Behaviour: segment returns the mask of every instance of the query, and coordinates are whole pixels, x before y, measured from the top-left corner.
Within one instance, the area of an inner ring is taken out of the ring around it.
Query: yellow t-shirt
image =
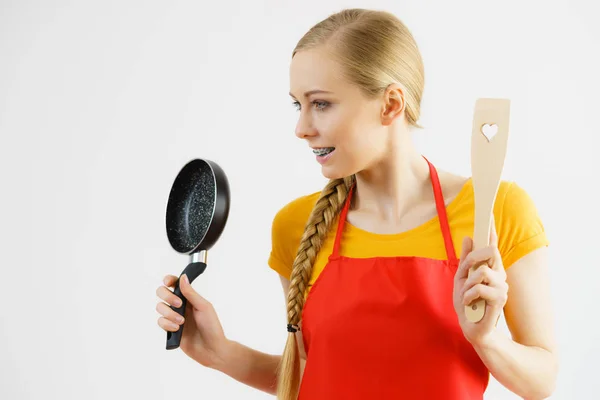
[[[526,192],[514,182],[501,181],[498,191],[493,212],[498,236],[498,246],[505,268],[509,268],[519,258],[540,247],[549,245],[542,223],[532,200]],[[366,231],[352,225],[347,221],[341,238],[340,255],[356,258],[399,256],[414,256],[438,259],[448,259],[438,218],[436,217],[415,228],[398,234],[377,234]],[[292,267],[305,226],[312,209],[319,197],[320,191],[298,198],[290,202],[277,212],[272,222],[272,249],[268,261],[270,267],[288,280],[292,271]],[[460,257],[463,237],[468,236],[472,237],[474,221],[474,196],[472,180],[468,179],[456,196],[446,207],[451,233],[457,258]],[[324,268],[332,251],[339,218],[334,221],[318,255],[315,260],[312,274],[309,284],[310,288]]]

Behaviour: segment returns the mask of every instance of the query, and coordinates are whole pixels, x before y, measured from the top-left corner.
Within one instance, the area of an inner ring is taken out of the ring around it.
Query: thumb
[[[494,221],[492,221],[490,231],[490,245],[493,246],[497,246],[498,244],[498,237],[496,227]]]
[[[468,237],[463,238],[461,254],[458,267],[455,274],[455,280],[463,279],[468,277],[468,269],[466,269],[464,261],[468,254],[472,251],[473,243],[472,238]]]
[[[473,246],[473,239],[467,236],[463,239],[461,252],[460,261],[463,261],[466,257],[472,250]]]
[[[188,278],[186,274],[182,274],[179,280],[179,287],[181,292],[192,306],[197,309],[202,309],[208,306],[209,302],[195,291],[189,282]]]

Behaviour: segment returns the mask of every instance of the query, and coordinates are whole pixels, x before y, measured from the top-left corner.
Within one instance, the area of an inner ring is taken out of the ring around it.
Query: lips
[[[313,148],[313,153],[318,156],[325,156],[331,153],[331,152],[336,149],[333,147],[323,147],[319,148]]]

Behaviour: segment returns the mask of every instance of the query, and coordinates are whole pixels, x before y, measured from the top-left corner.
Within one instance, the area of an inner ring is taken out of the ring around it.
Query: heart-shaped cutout
[[[488,142],[491,141],[498,131],[498,126],[495,124],[486,124],[482,126],[481,131],[486,138],[487,138]]]

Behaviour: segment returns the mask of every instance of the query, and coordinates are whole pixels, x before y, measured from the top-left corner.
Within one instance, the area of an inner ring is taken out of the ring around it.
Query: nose
[[[301,114],[297,123],[295,131],[295,135],[301,139],[307,139],[313,137],[317,135],[317,131],[316,130],[311,122],[309,117]]]

